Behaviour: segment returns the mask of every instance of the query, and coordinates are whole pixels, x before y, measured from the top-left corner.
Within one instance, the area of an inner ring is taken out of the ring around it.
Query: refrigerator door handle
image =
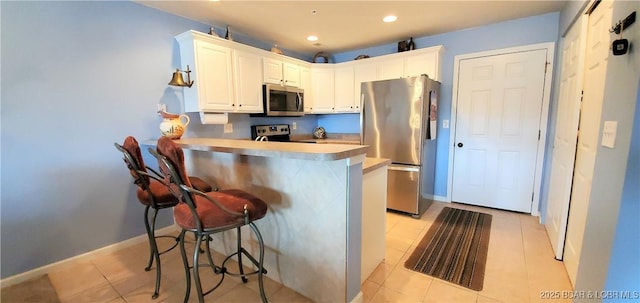
[[[388,170],[404,171],[415,172],[419,172],[419,167],[411,166],[410,167],[404,166],[398,166],[390,165],[389,167],[388,165]]]

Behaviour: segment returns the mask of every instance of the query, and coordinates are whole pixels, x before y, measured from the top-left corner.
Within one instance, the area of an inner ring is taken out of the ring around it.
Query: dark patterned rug
[[[486,263],[492,215],[477,212],[445,207],[438,216],[433,224],[410,257],[405,263],[405,267],[473,290],[482,290]]]
[[[20,303],[27,302],[50,303],[60,303],[60,301],[55,290],[50,281],[48,275],[44,275],[39,277],[0,289],[0,301],[3,303]]]

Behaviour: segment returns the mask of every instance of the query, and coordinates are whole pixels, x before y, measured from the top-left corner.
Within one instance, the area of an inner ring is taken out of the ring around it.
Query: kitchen
[[[2,274],[4,278],[134,237],[144,233],[139,221],[139,205],[128,203],[134,194],[128,180],[121,179],[123,166],[110,145],[136,130],[135,135],[141,138],[157,137],[159,118],[153,114],[158,103],[167,104],[169,111],[174,111],[183,104],[179,91],[166,85],[172,70],[179,66],[179,53],[172,37],[192,28],[206,33],[209,26],[153,10],[134,3],[24,3],[2,2],[3,125],[2,130],[3,156],[2,235],[3,257]],[[419,47],[430,45],[444,45],[447,51],[443,59],[443,79],[452,79],[453,57],[458,54],[542,42],[556,41],[565,25],[559,24],[573,18],[563,16],[564,12],[519,19],[415,40]],[[251,118],[246,115],[229,115],[235,131],[232,135],[224,133],[223,127],[210,127],[197,123],[198,117],[189,125],[187,136],[248,138],[251,124],[295,123],[300,133],[310,133],[317,126],[324,126],[328,133],[358,133],[355,114],[311,115],[284,121],[280,118]],[[440,139],[446,144],[438,144],[438,154],[447,154],[449,134],[443,130]],[[436,196],[446,193],[446,177],[436,178]],[[451,80],[443,81],[442,100],[451,100]],[[340,53],[344,61],[354,59],[362,51]],[[452,108],[443,101],[441,108],[441,117],[448,117]],[[38,187],[44,195],[36,195],[25,189],[25,184]],[[394,44],[367,52],[372,55],[384,52]],[[436,170],[446,172],[446,162],[438,161]],[[41,230],[24,238],[25,230]],[[116,221],[121,228],[110,228]],[[171,222],[168,215],[163,222]]]

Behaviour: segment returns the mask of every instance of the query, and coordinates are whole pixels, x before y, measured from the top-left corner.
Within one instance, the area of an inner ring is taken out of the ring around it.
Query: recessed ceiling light
[[[397,17],[393,15],[388,15],[383,18],[383,22],[390,23],[388,22],[393,22],[397,20]]]
[[[317,41],[318,39],[318,37],[314,35],[311,35],[306,38],[308,41]]]

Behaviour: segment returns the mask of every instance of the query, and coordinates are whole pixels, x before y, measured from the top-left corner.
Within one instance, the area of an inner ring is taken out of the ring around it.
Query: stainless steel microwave
[[[303,103],[304,101],[304,93],[303,89],[287,86],[283,86],[272,84],[263,84],[263,100],[264,114],[252,114],[252,116],[304,116],[304,111]]]

